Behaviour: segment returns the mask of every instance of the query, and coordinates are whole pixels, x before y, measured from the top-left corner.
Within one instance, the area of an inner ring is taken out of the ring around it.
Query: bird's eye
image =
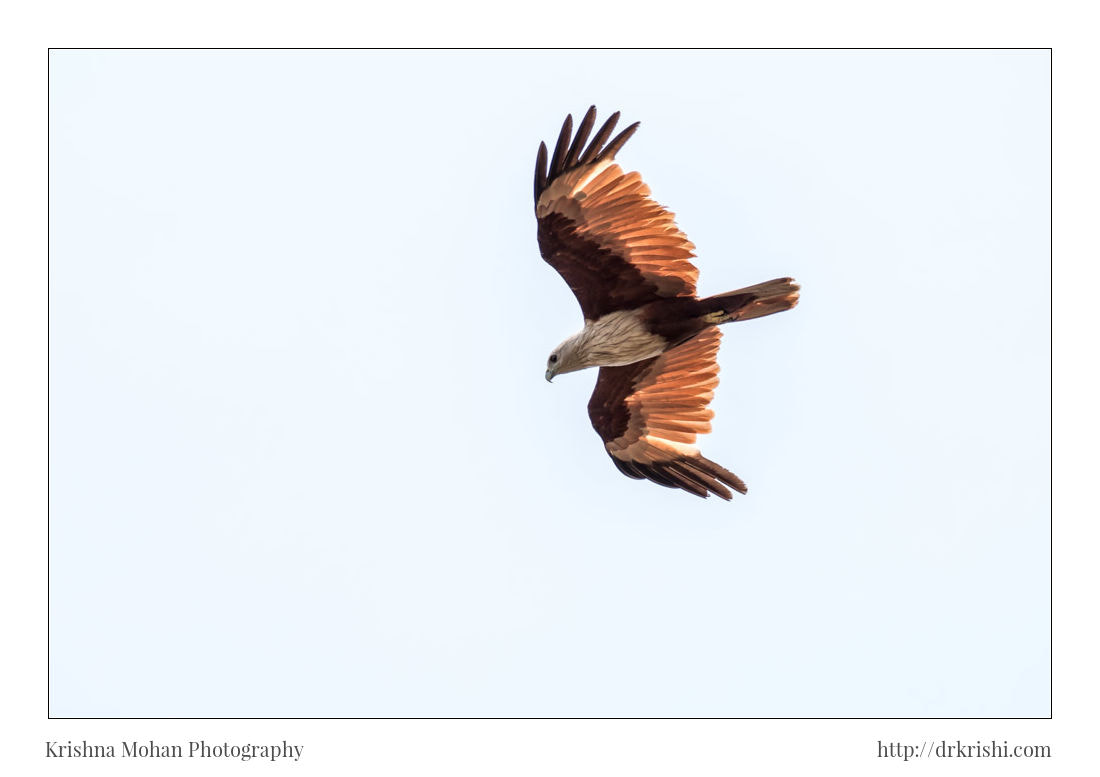
[[[558,355],[556,354],[552,354],[549,358],[549,362],[552,364],[557,362],[558,360]]]

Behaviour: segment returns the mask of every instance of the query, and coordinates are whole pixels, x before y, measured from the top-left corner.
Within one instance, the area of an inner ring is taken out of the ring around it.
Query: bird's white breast
[[[637,311],[614,311],[594,321],[586,321],[585,327],[580,336],[585,361],[588,366],[621,366],[656,356],[665,350],[667,343],[665,339],[649,331],[642,321]]]

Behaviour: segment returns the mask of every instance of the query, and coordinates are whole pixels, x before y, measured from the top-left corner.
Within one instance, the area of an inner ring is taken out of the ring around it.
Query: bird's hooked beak
[[[548,382],[552,382],[553,377],[556,375],[556,371],[552,368],[548,368],[545,373],[545,377]]]

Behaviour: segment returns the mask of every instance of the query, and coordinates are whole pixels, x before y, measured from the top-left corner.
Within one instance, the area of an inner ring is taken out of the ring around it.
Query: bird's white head
[[[590,365],[584,360],[582,332],[569,338],[554,348],[547,361],[545,376],[547,381],[551,381],[556,375],[580,370]]]

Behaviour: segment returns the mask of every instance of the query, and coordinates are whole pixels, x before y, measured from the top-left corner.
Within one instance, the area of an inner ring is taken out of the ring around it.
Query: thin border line
[[[300,718],[233,716],[213,718],[177,718],[118,716],[58,716],[50,712],[50,553],[50,441],[50,399],[47,392],[50,379],[50,360],[46,359],[46,484],[46,720],[57,721],[323,721],[515,721],[571,720],[584,721],[681,721],[748,721],[1033,721],[1054,720],[1054,48],[1050,46],[984,46],[970,47],[948,46],[771,46],[759,48],[731,48],[712,46],[696,48],[646,48],[624,47],[595,48],[580,46],[538,48],[492,47],[417,47],[365,48],[350,46],[313,47],[309,46],[174,46],[156,47],[134,46],[101,47],[91,46],[49,46],[46,61],[46,343],[50,343],[50,183],[50,57],[51,52],[363,52],[577,52],[889,52],[1048,52],[1050,106],[1049,111],[1049,186],[1049,262],[1051,266],[1051,360],[1048,365],[1051,372],[1051,400],[1048,407],[1051,420],[1051,512],[1049,516],[1049,588],[1051,592],[1048,665],[1051,714],[1043,716],[1013,716],[977,719],[973,716],[952,716],[941,718],[873,718],[869,716],[816,716],[812,718],[789,718],[785,716],[736,716],[729,718],[714,716],[646,716],[626,718],[607,716],[549,716],[540,719],[527,716],[449,716],[443,719],[432,716],[316,716]]]

